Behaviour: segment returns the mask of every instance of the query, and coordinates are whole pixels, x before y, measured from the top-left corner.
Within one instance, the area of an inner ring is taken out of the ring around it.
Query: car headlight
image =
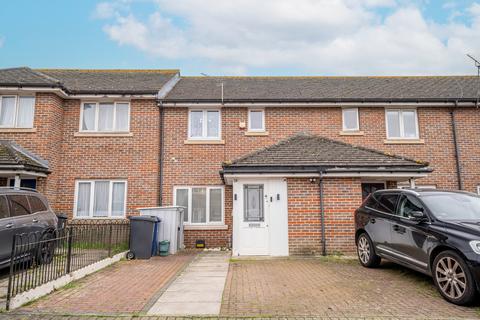
[[[469,242],[470,245],[472,249],[475,253],[480,254],[480,240],[473,240]]]

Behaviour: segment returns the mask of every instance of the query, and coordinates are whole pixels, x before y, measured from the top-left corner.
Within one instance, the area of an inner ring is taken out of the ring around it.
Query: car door
[[[392,234],[392,248],[399,258],[412,265],[422,269],[427,269],[429,260],[428,251],[429,243],[433,236],[429,230],[429,225],[428,221],[418,221],[411,219],[410,213],[414,211],[419,211],[426,212],[426,211],[420,200],[416,196],[409,194],[402,194],[397,207],[397,212],[398,218],[392,226],[391,232]]]
[[[390,230],[395,212],[395,208],[398,197],[398,193],[394,192],[384,192],[380,193],[374,193],[367,201],[365,205],[369,213],[369,220],[366,225],[365,228],[374,243],[376,248],[384,253],[389,251],[391,240],[391,234]]]
[[[0,263],[7,261],[10,257],[13,243],[14,225],[13,220],[10,216],[10,211],[8,203],[6,196],[0,196]]]

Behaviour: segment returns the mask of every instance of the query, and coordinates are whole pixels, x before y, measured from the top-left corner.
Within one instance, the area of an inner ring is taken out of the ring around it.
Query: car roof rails
[[[4,187],[0,187],[0,190],[5,190],[5,189],[9,190],[18,191],[29,191],[38,193],[38,190],[32,188],[22,187],[2,186]]]

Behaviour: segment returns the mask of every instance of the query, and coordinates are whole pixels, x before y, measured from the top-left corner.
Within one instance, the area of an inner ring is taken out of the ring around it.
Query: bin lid
[[[158,217],[154,216],[128,216],[129,220],[138,221],[146,221],[155,222],[159,222],[162,220]]]

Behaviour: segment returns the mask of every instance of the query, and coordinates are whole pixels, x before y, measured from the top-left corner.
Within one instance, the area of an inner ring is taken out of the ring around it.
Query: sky
[[[18,0],[2,2],[0,13],[0,68],[27,66],[34,68],[166,69],[180,69],[182,75],[327,75],[435,75],[476,74],[475,64],[466,56],[467,52],[480,59],[480,1],[388,0],[108,0],[104,1],[84,0]]]

